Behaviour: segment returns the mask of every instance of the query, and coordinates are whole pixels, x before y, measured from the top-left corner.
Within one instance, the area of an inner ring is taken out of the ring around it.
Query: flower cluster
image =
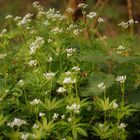
[[[91,12],[85,16],[87,16],[87,17],[91,19],[95,17],[97,14],[96,12]]]
[[[0,54],[0,59],[4,59],[2,58],[6,57],[7,54],[6,53],[4,54]]]
[[[41,103],[42,102],[38,99],[35,99],[29,103],[32,105],[37,105]]]
[[[35,41],[30,44],[30,54],[34,54],[36,51],[36,49],[40,48],[45,42],[43,38],[41,37],[39,37],[37,36]]]
[[[24,120],[18,119],[20,118],[16,118],[13,120],[14,121],[6,124],[12,128],[15,126],[21,127],[20,126],[28,123]]]
[[[17,85],[22,86],[24,85],[24,80],[22,79],[18,81]]]
[[[104,90],[106,89],[106,87],[104,83],[105,82],[102,82],[97,85],[99,89]]]
[[[130,52],[131,50],[129,47],[128,49],[121,45],[119,46],[118,46],[117,50],[117,54],[122,55],[123,55],[127,52]]]
[[[29,13],[25,15],[22,19],[18,21],[17,26],[23,26],[30,22],[31,22],[31,17],[34,15]]]
[[[124,83],[126,79],[126,76],[117,76],[116,81],[122,83]]]
[[[79,114],[80,110],[80,105],[75,103],[70,106],[68,106],[65,108],[69,111],[72,111],[78,114]]]
[[[59,87],[57,90],[58,93],[62,93],[66,92],[66,89],[63,87]]]
[[[72,84],[76,83],[76,79],[72,79],[71,77],[65,77],[63,81],[64,84]]]
[[[37,60],[30,60],[28,64],[30,67],[38,65],[37,64]]]
[[[122,22],[118,24],[119,26],[125,28],[125,29],[132,25],[137,24],[139,22],[134,20],[135,19],[131,19],[126,22],[122,21]]]
[[[67,49],[66,50],[68,58],[69,57],[73,55],[76,50],[75,48],[69,48]]]
[[[44,73],[44,75],[47,80],[51,80],[55,75],[55,73],[51,72],[47,73]]]

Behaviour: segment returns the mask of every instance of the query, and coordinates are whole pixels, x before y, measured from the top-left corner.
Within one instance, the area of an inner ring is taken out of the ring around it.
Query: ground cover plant
[[[105,23],[104,18],[99,16],[97,12],[85,12],[88,5],[81,3],[79,7],[88,21],[80,20],[76,22],[54,9],[50,9],[46,11],[43,8],[38,2],[34,2],[33,7],[38,11],[36,15],[28,13],[23,17],[14,17],[11,15],[5,16],[6,28],[1,31],[0,36],[0,139],[9,139],[16,140],[21,139],[26,140],[30,139],[41,140],[73,140],[110,139],[121,140],[132,139],[140,134],[139,125],[139,114],[140,68],[140,53],[138,47],[139,40],[137,35],[133,32],[129,32],[128,28],[135,28],[135,25],[140,23],[133,19],[119,23],[120,28],[124,31],[121,35],[114,39],[103,37],[96,37],[97,30],[102,30]],[[95,19],[97,20],[95,28],[90,27]],[[73,12],[71,8],[67,8],[67,12]]]

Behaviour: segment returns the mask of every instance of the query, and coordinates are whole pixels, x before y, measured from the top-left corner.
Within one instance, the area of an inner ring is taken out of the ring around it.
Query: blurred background
[[[103,2],[106,0],[87,0],[87,4],[89,5],[88,9],[89,11],[92,10],[98,12],[100,11],[101,15],[101,16],[105,17],[105,18],[107,22],[108,23],[106,28],[110,33],[108,34],[116,34],[112,32],[115,30],[113,29],[117,28],[117,24],[122,21],[127,21],[130,19],[129,14],[128,1],[131,1],[132,6],[131,11],[132,9],[132,17],[136,20],[140,22],[140,0],[108,0],[106,4],[105,3],[101,9],[100,3],[99,6],[98,4],[99,2]],[[29,12],[33,13],[34,11],[32,7],[32,3],[36,0],[0,0],[0,22],[3,23],[4,17],[9,14],[11,14],[15,16],[22,16],[27,13]],[[67,4],[69,0],[38,0],[46,9],[50,8],[54,8],[59,9],[62,11],[65,11]],[[139,33],[140,33],[140,27],[138,23],[135,28],[135,31]],[[2,28],[2,24],[0,24],[1,26],[0,28]]]

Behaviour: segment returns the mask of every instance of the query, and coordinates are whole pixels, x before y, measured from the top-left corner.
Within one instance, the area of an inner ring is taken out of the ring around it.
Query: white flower
[[[16,16],[14,19],[14,21],[19,21],[21,18],[22,17]]]
[[[4,28],[1,32],[1,34],[3,34],[7,32],[7,29]]]
[[[41,37],[36,36],[36,40],[30,44],[30,54],[34,54],[36,51],[36,49],[40,48],[45,42],[43,38]]]
[[[68,31],[77,27],[77,25],[71,24],[67,27],[67,29]]]
[[[92,19],[92,18],[96,16],[98,14],[95,12],[89,12],[91,13],[87,14],[87,17]]]
[[[66,140],[66,138],[61,139],[64,140]]]
[[[100,23],[104,22],[104,19],[100,17],[98,19],[99,24]]]
[[[64,32],[62,31],[64,30],[58,27],[55,27],[55,28],[51,30],[51,33],[55,34],[60,33]]]
[[[129,25],[133,25],[135,23],[134,19],[131,19],[128,21]]]
[[[125,50],[126,48],[124,46],[120,45],[120,47],[119,45],[117,49],[120,50]]]
[[[73,65],[72,70],[76,71],[80,71],[80,68],[78,66],[74,66]]]
[[[69,121],[67,122],[71,122],[72,120],[72,118],[70,116],[67,120]]]
[[[12,19],[14,17],[12,15],[8,15],[4,18],[7,19]]]
[[[15,126],[18,126],[19,127],[24,124],[27,124],[27,122],[18,118],[16,118],[13,120],[14,121],[6,124],[12,128]]]
[[[35,99],[29,103],[32,105],[37,105],[42,102],[38,99]]]
[[[76,29],[73,31],[74,35],[77,35],[81,33],[83,31],[79,29]]]
[[[39,115],[41,117],[45,116],[45,113],[40,112]]]
[[[127,27],[128,29],[129,24],[128,26],[128,22],[126,22],[123,21],[117,25],[120,26],[126,29]]]
[[[66,92],[66,89],[62,87],[59,87],[57,90],[58,93],[62,93]]]
[[[73,111],[78,114],[80,111],[79,112],[80,108],[80,105],[75,103],[70,106],[67,106],[66,109],[70,111]]]
[[[30,67],[38,65],[37,64],[37,60],[30,60],[28,64]]]
[[[2,58],[6,57],[7,54],[6,53],[4,54],[0,54],[0,59],[4,59]]]
[[[55,120],[58,118],[59,114],[58,113],[54,113],[53,117],[51,117]]]
[[[22,79],[18,81],[17,85],[23,86],[24,84],[24,80]]]
[[[99,89],[104,90],[106,89],[106,87],[104,83],[105,82],[102,82],[97,85]]]
[[[50,72],[48,73],[44,73],[44,77],[45,76],[47,80],[51,80],[55,75],[55,73]]]
[[[49,57],[48,62],[52,62],[53,60],[53,58],[51,57]]]
[[[118,104],[115,102],[114,101],[113,107],[114,109],[118,108]]]
[[[80,3],[79,5],[78,3],[78,8],[81,8],[86,9],[88,5],[84,3]]]
[[[37,129],[39,127],[36,123],[33,125],[33,129]]]
[[[27,133],[22,133],[21,135],[21,139],[24,140],[28,140],[29,134]]]
[[[75,48],[68,48],[70,49],[66,49],[67,55],[69,57],[73,55],[76,50]]]
[[[44,24],[46,26],[50,25],[50,22],[49,21],[45,21]]]
[[[100,123],[98,126],[98,127],[103,128],[104,126],[104,124]]]
[[[53,41],[50,37],[48,40],[48,43],[54,42]]]
[[[65,119],[65,115],[62,115],[61,118],[63,121]]]
[[[70,7],[69,6],[66,10],[66,12],[70,13],[74,13],[74,9],[73,9]]]
[[[64,73],[67,75],[65,76],[70,76],[72,74],[70,73],[72,72],[68,71]]]
[[[116,81],[122,83],[124,83],[126,79],[126,76],[117,76]]]
[[[126,127],[127,125],[125,123],[121,123],[118,127],[118,128],[122,129]]]
[[[64,84],[72,84],[76,83],[76,79],[72,79],[71,77],[66,77],[63,81]]]

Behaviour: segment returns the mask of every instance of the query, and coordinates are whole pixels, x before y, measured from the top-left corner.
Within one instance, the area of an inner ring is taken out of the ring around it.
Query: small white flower
[[[18,81],[17,85],[23,86],[24,84],[24,80],[22,79]]]
[[[45,116],[45,113],[40,112],[39,115],[41,117]]]
[[[126,48],[124,46],[120,45],[120,47],[119,45],[117,49],[120,50],[125,50]]]
[[[73,55],[76,50],[75,48],[69,48],[67,49],[66,50],[68,58],[69,57]]]
[[[54,34],[60,33],[64,32],[62,31],[64,30],[58,27],[55,27],[55,28],[50,31]]]
[[[122,83],[124,83],[126,79],[126,76],[117,76],[116,81]]]
[[[64,84],[72,84],[76,83],[76,79],[72,79],[71,77],[66,77],[63,81]]]
[[[19,21],[21,18],[22,17],[16,16],[14,19],[14,21]]]
[[[49,21],[45,21],[44,24],[46,26],[50,25],[50,22]]]
[[[128,21],[129,25],[133,25],[135,23],[134,19],[131,19]]]
[[[12,19],[14,17],[12,15],[8,15],[4,18],[7,19]]]
[[[80,105],[75,103],[70,106],[67,106],[66,109],[70,111],[72,111],[78,114],[79,114],[80,110],[79,112],[80,108]]]
[[[27,122],[18,118],[16,118],[13,120],[14,121],[6,124],[12,128],[15,126],[21,127],[19,126],[23,125],[28,123]]]
[[[118,128],[122,129],[126,127],[127,125],[125,123],[121,123],[118,127]]]
[[[79,5],[78,3],[78,8],[81,8],[86,9],[88,5],[84,3],[80,3]]]
[[[61,118],[63,121],[65,119],[65,115],[62,115]]]
[[[74,13],[74,9],[73,9],[70,7],[69,6],[66,10],[66,12],[70,13]]]
[[[51,117],[55,120],[58,118],[59,114],[58,113],[54,113],[53,117]]]
[[[35,99],[29,103],[32,105],[37,105],[42,102],[38,99]]]
[[[104,21],[104,19],[100,17],[99,16],[98,21],[99,23],[103,23]]]
[[[0,59],[4,59],[2,58],[6,57],[7,54],[6,53],[4,54],[0,54]]]
[[[118,108],[118,104],[115,102],[114,101],[113,107],[114,109]]]
[[[104,124],[100,123],[98,126],[98,127],[103,128],[104,126]]]
[[[48,73],[44,73],[44,77],[45,76],[47,80],[51,80],[55,75],[55,73],[50,72]]]
[[[95,12],[89,12],[91,13],[87,14],[87,17],[92,19],[92,18],[96,16],[98,14]]]
[[[48,62],[52,62],[53,60],[53,58],[51,57],[49,57]]]
[[[66,89],[62,87],[59,87],[57,90],[58,93],[62,93],[66,92]]]
[[[21,135],[21,139],[24,140],[28,140],[29,134],[27,133],[22,133]]]
[[[67,75],[65,76],[70,76],[72,74],[70,73],[72,72],[68,71],[64,73]]]
[[[35,66],[36,66],[38,62],[36,61],[38,60],[30,60],[28,64],[30,67]]]
[[[104,90],[106,89],[106,87],[104,83],[105,82],[102,82],[97,85],[99,89]]]
[[[73,65],[72,70],[76,71],[80,71],[80,68],[78,66],[74,66]]]
[[[33,129],[37,129],[39,127],[38,124],[35,123],[33,126]]]
[[[126,22],[123,21],[117,25],[120,26],[126,29],[127,28],[129,27],[128,22]]]
[[[80,33],[81,31],[82,33],[82,30],[76,29],[73,31],[74,35],[79,35]]]
[[[69,121],[67,122],[71,122],[72,120],[72,118],[70,116],[67,120]]]
[[[3,29],[1,32],[1,34],[3,34],[7,32],[7,29]]]
[[[54,42],[53,41],[50,37],[48,40],[48,43]]]

